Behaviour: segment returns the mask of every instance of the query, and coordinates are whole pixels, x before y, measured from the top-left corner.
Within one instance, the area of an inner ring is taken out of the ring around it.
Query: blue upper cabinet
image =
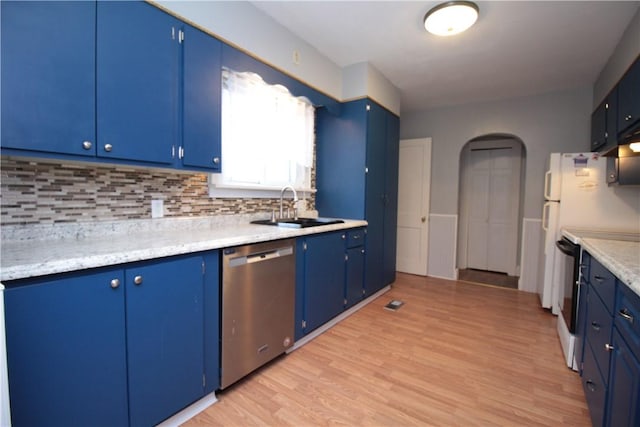
[[[23,150],[27,155],[31,152],[61,153],[79,156],[95,156],[95,68],[96,6],[95,2],[35,2],[1,1],[1,79],[2,83],[1,100],[1,144],[3,151],[10,149]]]
[[[620,143],[627,143],[628,130],[634,129],[637,124],[640,123],[640,57],[632,65],[620,81],[618,85],[618,91],[617,128]]]
[[[178,148],[178,120],[179,20],[144,2],[98,2],[97,25],[97,154],[101,157],[165,164],[173,164],[175,152]]]
[[[221,170],[220,113],[222,42],[147,3],[135,1],[119,2],[21,2],[3,1],[2,6],[2,154],[94,161],[106,163],[175,168],[217,172]]]
[[[222,42],[193,27],[184,25],[183,52],[183,139],[182,162],[183,166],[208,169],[217,172],[221,171],[221,57]]]

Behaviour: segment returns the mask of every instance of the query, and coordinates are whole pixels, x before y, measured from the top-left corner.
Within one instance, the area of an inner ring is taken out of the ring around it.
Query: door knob
[[[421,218],[421,222],[424,223],[426,222],[426,217],[424,216],[422,217]]]

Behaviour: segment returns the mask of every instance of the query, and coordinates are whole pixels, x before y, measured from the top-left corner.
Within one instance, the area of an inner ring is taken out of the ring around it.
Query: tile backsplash
[[[223,215],[268,212],[278,207],[278,199],[211,198],[208,194],[207,173],[185,173],[128,167],[79,164],[17,159],[2,157],[0,165],[0,225],[41,224],[67,222],[96,221],[110,221],[124,219],[151,218],[151,199],[160,199],[164,200],[164,217],[171,217]]]

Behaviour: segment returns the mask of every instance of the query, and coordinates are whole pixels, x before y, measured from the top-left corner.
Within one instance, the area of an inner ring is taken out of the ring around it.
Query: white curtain
[[[312,164],[314,133],[314,107],[306,98],[293,96],[286,88],[280,85],[269,85],[257,74],[245,72],[241,73],[223,69],[222,99],[222,147],[223,169],[222,176],[223,184],[234,185],[277,187],[289,184],[299,188],[310,189],[310,172]]]

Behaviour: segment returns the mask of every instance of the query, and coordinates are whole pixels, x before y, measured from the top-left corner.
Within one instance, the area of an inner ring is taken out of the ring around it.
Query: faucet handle
[[[275,209],[272,209],[271,220],[271,222],[276,222],[276,213]]]

